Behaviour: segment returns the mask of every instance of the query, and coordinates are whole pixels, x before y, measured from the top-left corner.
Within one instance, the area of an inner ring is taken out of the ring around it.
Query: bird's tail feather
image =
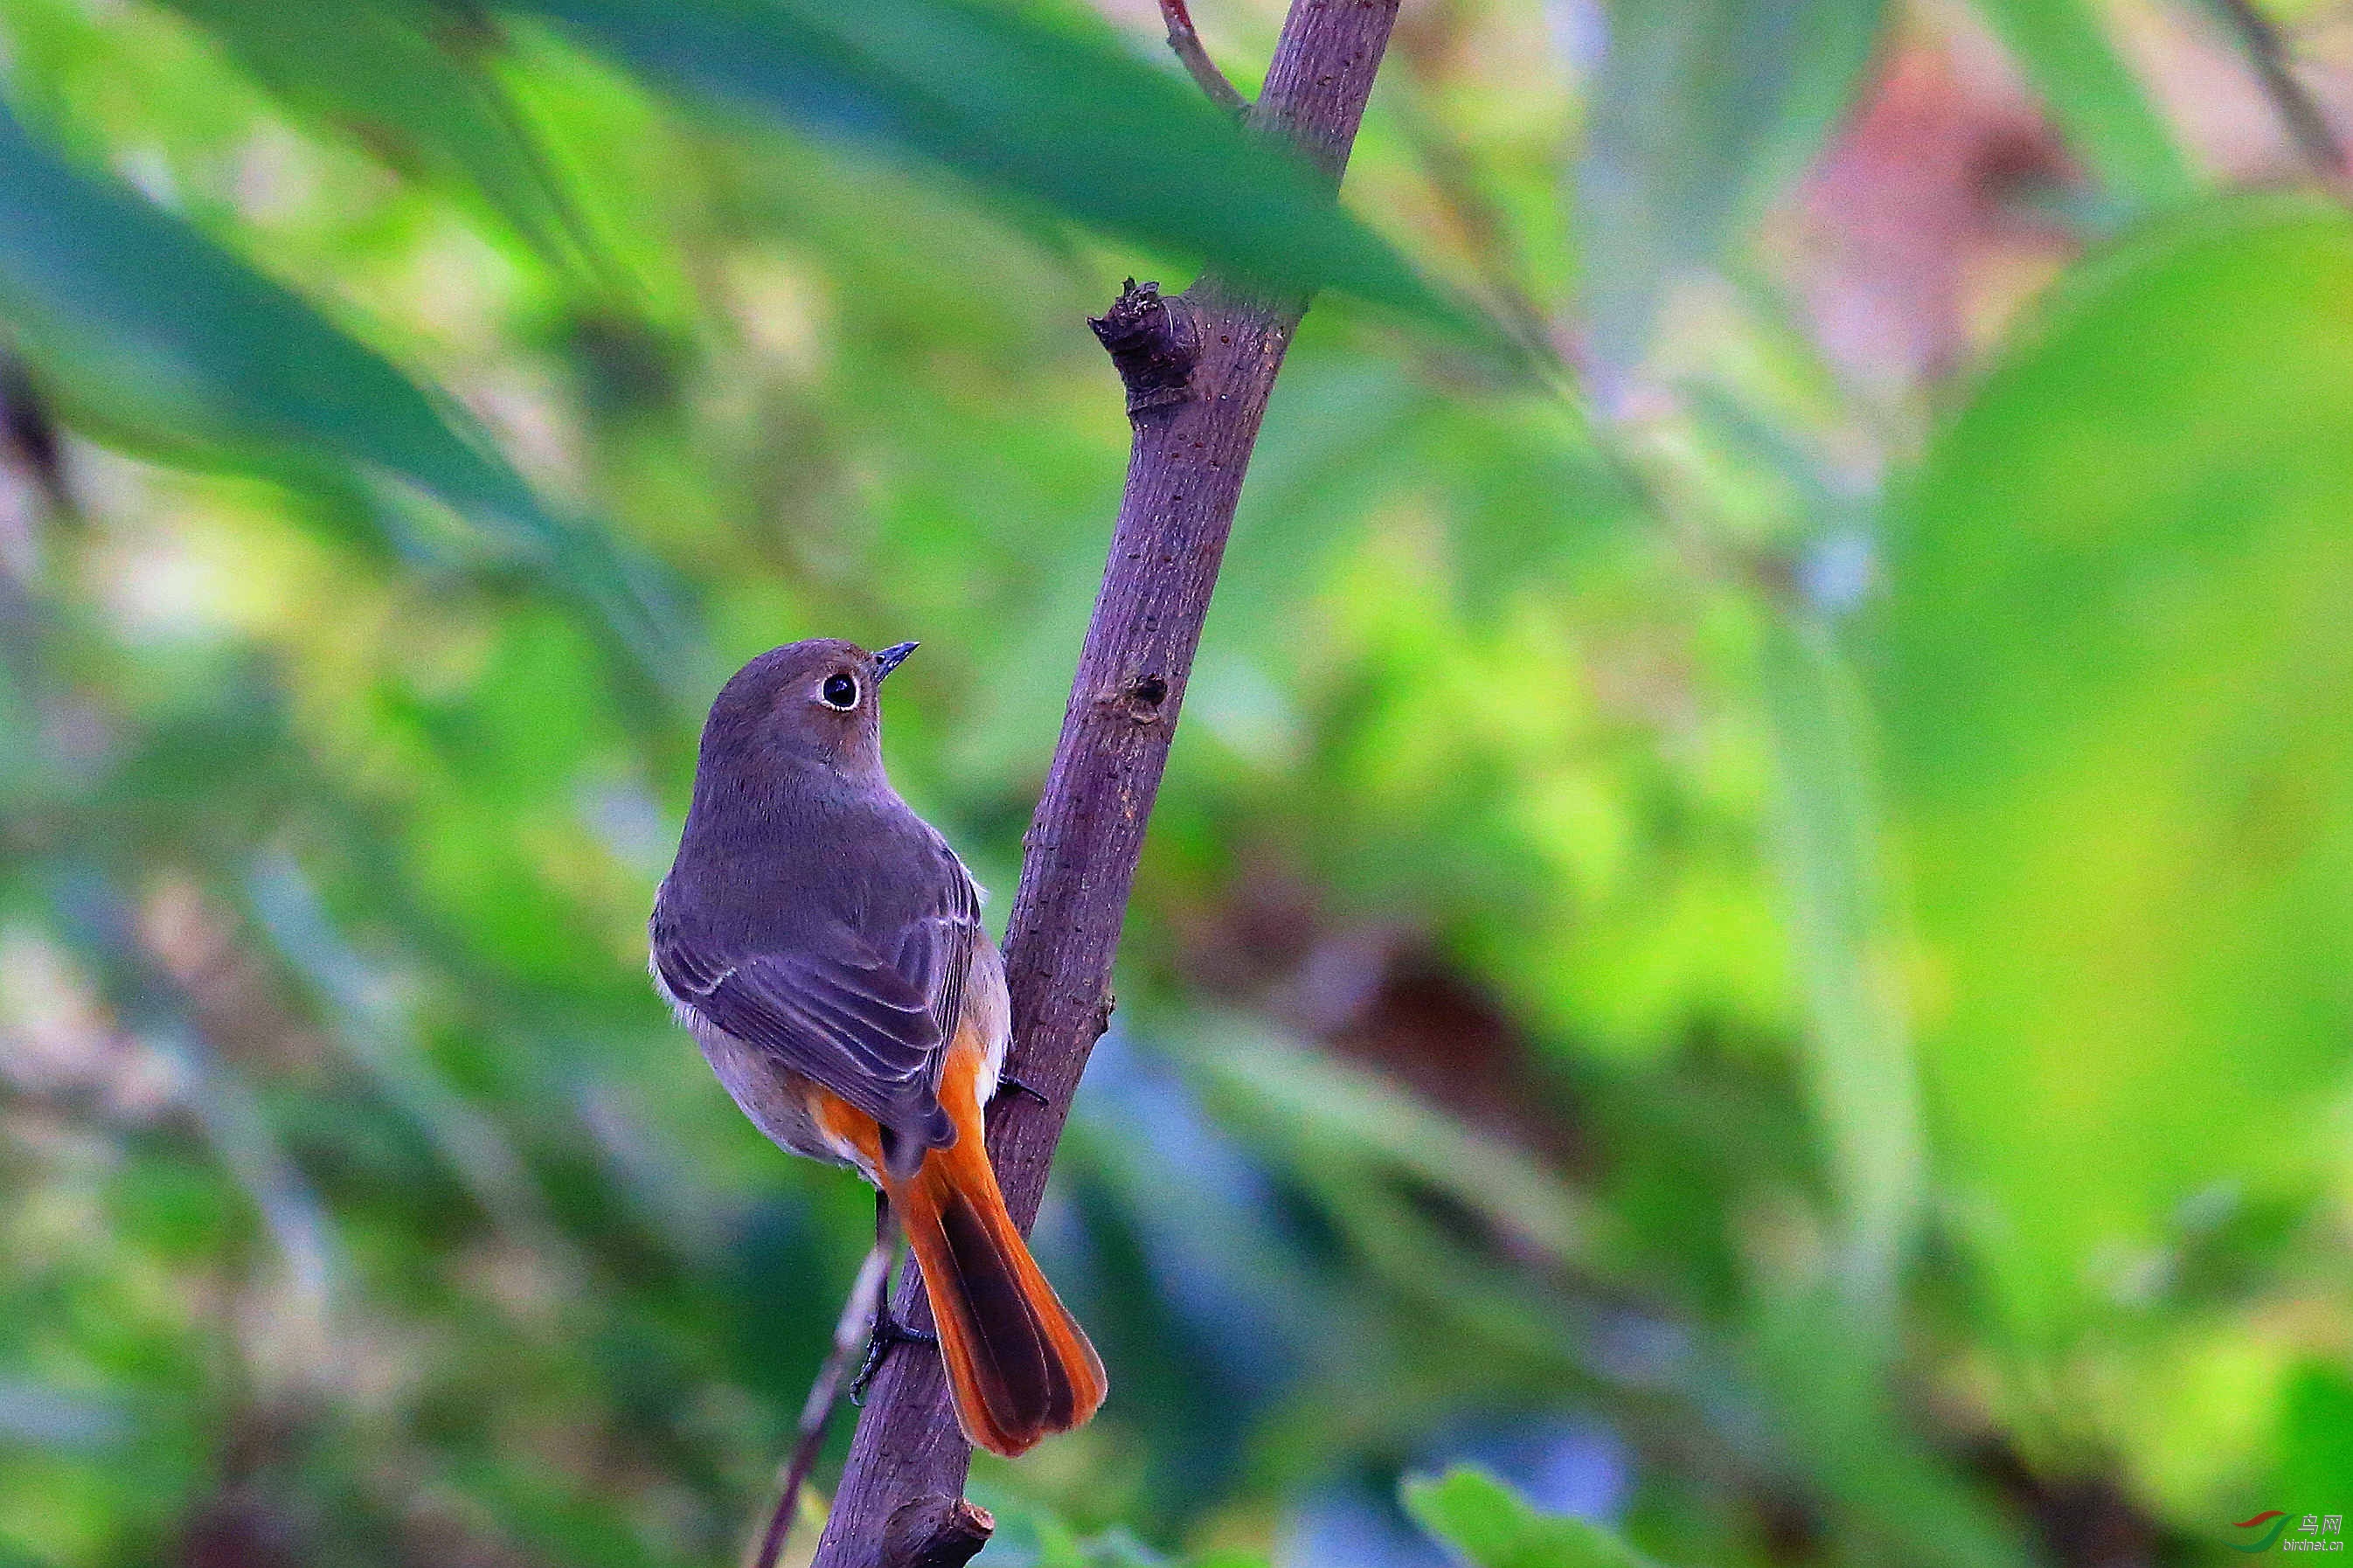
[[[1092,1417],[1108,1388],[1103,1364],[1090,1342],[1044,1278],[1010,1217],[976,1123],[947,1147],[932,1149],[911,1176],[888,1175],[890,1197],[921,1267],[960,1422],[973,1443],[1009,1458],[1024,1452],[1044,1436],[1077,1426]]]

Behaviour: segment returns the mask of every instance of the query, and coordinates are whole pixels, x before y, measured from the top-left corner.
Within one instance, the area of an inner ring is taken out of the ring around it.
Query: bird
[[[740,1109],[770,1141],[788,1152],[849,1166],[878,1188],[919,1265],[960,1426],[971,1443],[1008,1458],[1092,1418],[1108,1389],[1101,1357],[1039,1269],[1008,1212],[985,1145],[984,1112],[1004,1079],[1011,1015],[1002,956],[980,922],[981,889],[944,838],[904,802],[886,777],[880,747],[881,683],[918,646],[909,641],[870,653],[852,642],[819,637],[775,648],[750,660],[719,691],[702,732],[694,784],[676,859],[658,892],[649,924],[652,981]],[[878,1337],[896,1324],[886,1304],[876,1320]]]

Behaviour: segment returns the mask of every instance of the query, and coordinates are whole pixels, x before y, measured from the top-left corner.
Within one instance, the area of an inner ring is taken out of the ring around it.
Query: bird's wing
[[[935,907],[904,924],[899,936],[896,969],[928,998],[936,1035],[943,1045],[953,1038],[962,1014],[964,989],[975,947],[982,938],[979,891],[962,864],[942,842],[937,847],[947,869]]]
[[[658,901],[651,930],[654,964],[670,994],[727,1034],[774,1054],[783,1064],[831,1090],[910,1142],[913,1154],[954,1136],[935,1095],[939,1074],[960,1008],[964,977],[979,929],[976,893],[951,856],[956,875],[944,884],[934,907],[906,921],[880,945],[838,925],[818,941],[785,952],[738,951],[733,943],[698,938]]]

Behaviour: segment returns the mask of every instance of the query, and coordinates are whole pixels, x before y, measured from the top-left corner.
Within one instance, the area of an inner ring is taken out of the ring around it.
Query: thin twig
[[[777,1500],[768,1520],[755,1561],[755,1568],[775,1568],[798,1508],[799,1496],[818,1455],[851,1358],[866,1346],[876,1325],[893,1251],[888,1234],[879,1234],[864,1258],[839,1318],[830,1352],[814,1381],[798,1422],[798,1437],[783,1476]]]
[[[2212,4],[2237,34],[2282,121],[2305,159],[2324,180],[2337,184],[2348,176],[2345,145],[2309,91],[2295,74],[2289,45],[2278,26],[2250,0],[2212,0]]]
[[[1209,58],[1190,16],[1186,0],[1160,0],[1160,8],[1166,28],[1168,45],[1207,96],[1219,107],[1238,117],[1246,113],[1250,105]]]

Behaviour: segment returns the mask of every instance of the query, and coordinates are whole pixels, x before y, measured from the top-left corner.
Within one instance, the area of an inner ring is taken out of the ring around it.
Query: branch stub
[[[986,1545],[994,1531],[995,1520],[988,1511],[960,1498],[932,1494],[913,1499],[893,1512],[885,1527],[876,1562],[883,1568],[962,1568]]]
[[[1117,299],[1102,318],[1090,318],[1091,327],[1110,355],[1125,385],[1129,417],[1133,420],[1149,410],[1180,404],[1190,395],[1189,381],[1198,362],[1198,345],[1183,301],[1163,299],[1157,283],[1128,279]]]

